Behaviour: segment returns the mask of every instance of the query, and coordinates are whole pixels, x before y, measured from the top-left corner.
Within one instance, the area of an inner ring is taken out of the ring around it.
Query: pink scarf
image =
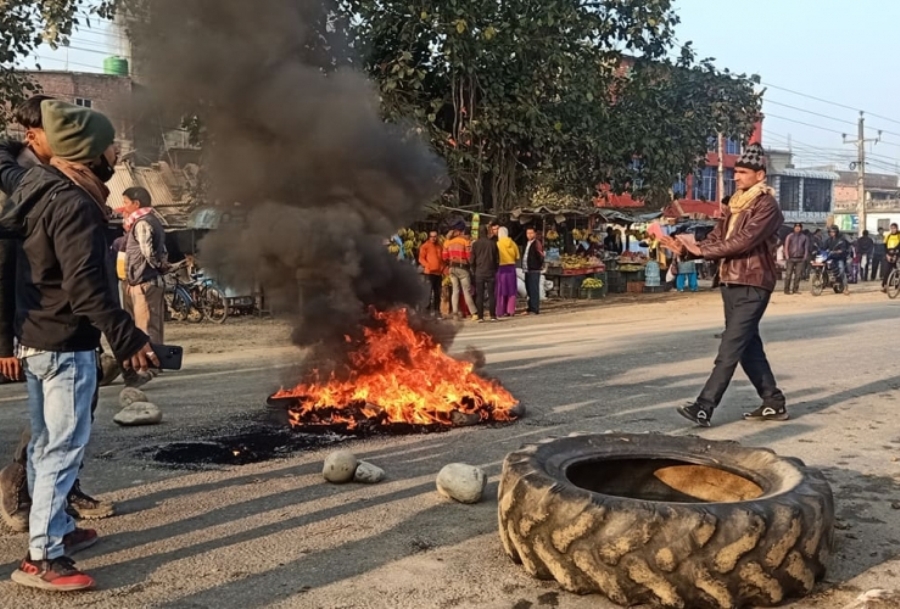
[[[128,216],[124,221],[124,229],[126,232],[130,232],[136,223],[141,219],[152,213],[153,209],[150,207],[145,207],[139,209]]]

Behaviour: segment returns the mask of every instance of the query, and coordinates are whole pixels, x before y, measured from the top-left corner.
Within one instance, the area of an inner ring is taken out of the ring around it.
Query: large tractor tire
[[[499,532],[506,553],[535,578],[558,581],[567,591],[580,594],[599,592],[618,604],[629,606],[643,604],[678,609],[735,609],[748,605],[769,606],[809,593],[824,574],[833,544],[834,505],[832,491],[823,476],[796,459],[779,457],[772,451],[694,437],[678,437],[655,434],[602,434],[552,439],[507,455],[499,488]]]

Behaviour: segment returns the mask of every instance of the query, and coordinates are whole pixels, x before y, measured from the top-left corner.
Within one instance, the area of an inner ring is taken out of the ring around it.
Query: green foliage
[[[89,26],[88,14],[96,14],[99,19],[108,15],[108,3],[97,0],[3,0],[0,4],[0,70],[0,131],[5,128],[10,118],[10,112],[17,105],[38,91],[36,85],[16,69],[22,59],[34,54],[39,45],[46,43],[54,48],[67,44],[74,29],[83,24]]]
[[[342,0],[341,9],[347,16],[348,36],[367,70],[378,83],[388,121],[413,120],[447,161],[461,202],[504,210],[526,201],[538,185],[589,200],[597,183],[606,182],[620,192],[642,184],[641,193],[659,197],[680,175],[691,171],[706,150],[706,136],[720,129],[729,134],[746,134],[760,108],[749,79],[716,70],[710,61],[697,62],[688,45],[674,62],[665,57],[675,45],[673,30],[679,21],[668,0],[506,0]],[[639,58],[632,71],[625,70],[625,56]],[[635,158],[642,159],[639,171],[631,168]]]

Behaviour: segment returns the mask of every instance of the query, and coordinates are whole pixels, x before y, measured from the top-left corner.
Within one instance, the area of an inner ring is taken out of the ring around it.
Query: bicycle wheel
[[[813,296],[820,296],[824,289],[824,277],[822,273],[818,271],[815,271],[811,279],[811,291]]]
[[[887,294],[890,299],[896,299],[899,294],[900,296],[900,272],[898,269],[894,269],[889,276],[886,287]]]
[[[203,309],[206,318],[211,322],[221,324],[225,322],[229,314],[228,302],[226,296],[218,288],[212,287],[206,287],[203,291],[200,301],[200,305]]]

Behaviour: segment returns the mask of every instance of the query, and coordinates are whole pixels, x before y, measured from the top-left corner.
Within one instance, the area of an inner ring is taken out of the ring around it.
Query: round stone
[[[460,463],[446,465],[439,473],[436,482],[438,492],[443,496],[464,504],[472,504],[477,503],[481,500],[488,478],[482,468]]]
[[[343,483],[351,481],[354,477],[358,464],[356,457],[350,451],[337,451],[329,455],[325,460],[322,473],[324,478],[328,481],[334,483]]]
[[[147,395],[139,389],[127,387],[121,391],[119,398],[121,407],[126,408],[135,403],[146,403],[149,401]]]
[[[130,426],[153,425],[160,423],[163,417],[162,411],[154,404],[147,402],[134,402],[115,415],[114,422],[122,426]]]
[[[385,476],[385,471],[377,466],[361,461],[358,464],[354,474],[353,482],[368,484],[374,484],[382,481]]]

